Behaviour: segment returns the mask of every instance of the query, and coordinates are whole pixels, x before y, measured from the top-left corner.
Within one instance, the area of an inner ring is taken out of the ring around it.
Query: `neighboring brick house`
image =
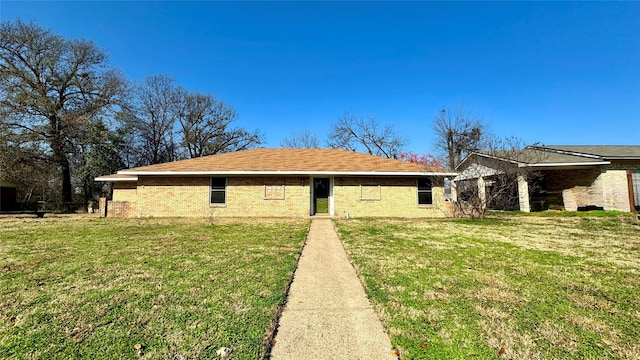
[[[517,191],[516,206],[523,212],[551,209],[566,210],[570,211],[596,209],[613,210],[631,212],[640,210],[640,146],[561,146],[531,146],[526,148],[524,158],[532,160],[519,161],[476,153],[464,160],[456,170],[460,173],[458,179],[468,179],[472,168],[482,169],[475,177],[479,184],[485,184],[487,188],[480,191],[484,195],[492,190],[488,187],[493,178],[500,175],[501,163],[509,163],[513,166],[524,167],[533,171],[535,182],[524,180],[521,176],[513,191]]]
[[[118,171],[119,173],[95,178],[99,181],[113,182],[113,198],[106,203],[106,216],[147,217],[297,217],[314,215],[372,217],[388,216],[395,217],[436,217],[445,215],[445,178],[456,176],[444,169],[337,149],[266,149],[262,148],[215,155]]]

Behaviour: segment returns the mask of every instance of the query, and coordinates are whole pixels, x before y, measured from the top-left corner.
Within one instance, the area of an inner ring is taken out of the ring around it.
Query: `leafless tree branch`
[[[336,120],[338,121],[334,124],[328,137],[328,146],[332,148],[340,148],[353,151],[362,151],[372,155],[381,156],[389,158],[398,158],[407,142],[405,138],[398,134],[392,125],[387,125],[381,129],[376,117],[370,116],[366,119],[347,112]]]

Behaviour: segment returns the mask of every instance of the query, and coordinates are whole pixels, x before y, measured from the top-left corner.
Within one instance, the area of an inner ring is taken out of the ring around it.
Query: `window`
[[[444,178],[444,185],[445,201],[452,201],[452,194],[451,190],[452,186],[451,181],[449,178]]]
[[[226,204],[226,178],[211,178],[211,187],[210,204]]]
[[[432,196],[432,183],[431,179],[425,178],[419,178],[418,181],[418,205],[433,205]]]

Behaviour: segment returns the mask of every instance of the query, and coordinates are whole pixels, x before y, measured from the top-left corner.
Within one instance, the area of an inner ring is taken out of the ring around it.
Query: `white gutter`
[[[139,172],[123,170],[117,174],[126,175],[151,176],[173,176],[186,175],[190,176],[199,175],[305,175],[309,176],[316,175],[339,176],[456,176],[458,173],[450,172],[390,172],[336,171],[143,171]]]
[[[492,159],[497,160],[508,162],[515,164],[519,164],[519,166],[523,164],[522,162],[515,160],[497,156],[481,153],[474,153],[478,156],[481,156]]]
[[[132,181],[137,181],[138,179],[137,175],[136,177],[120,177],[122,178],[116,177],[97,177],[93,179],[96,181],[115,182]]]

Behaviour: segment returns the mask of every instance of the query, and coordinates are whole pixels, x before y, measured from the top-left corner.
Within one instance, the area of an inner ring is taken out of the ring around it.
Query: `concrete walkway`
[[[394,359],[390,341],[369,302],[341,243],[334,229],[330,219],[314,219],[290,289],[288,301],[283,311],[271,356],[272,360],[339,359]]]

